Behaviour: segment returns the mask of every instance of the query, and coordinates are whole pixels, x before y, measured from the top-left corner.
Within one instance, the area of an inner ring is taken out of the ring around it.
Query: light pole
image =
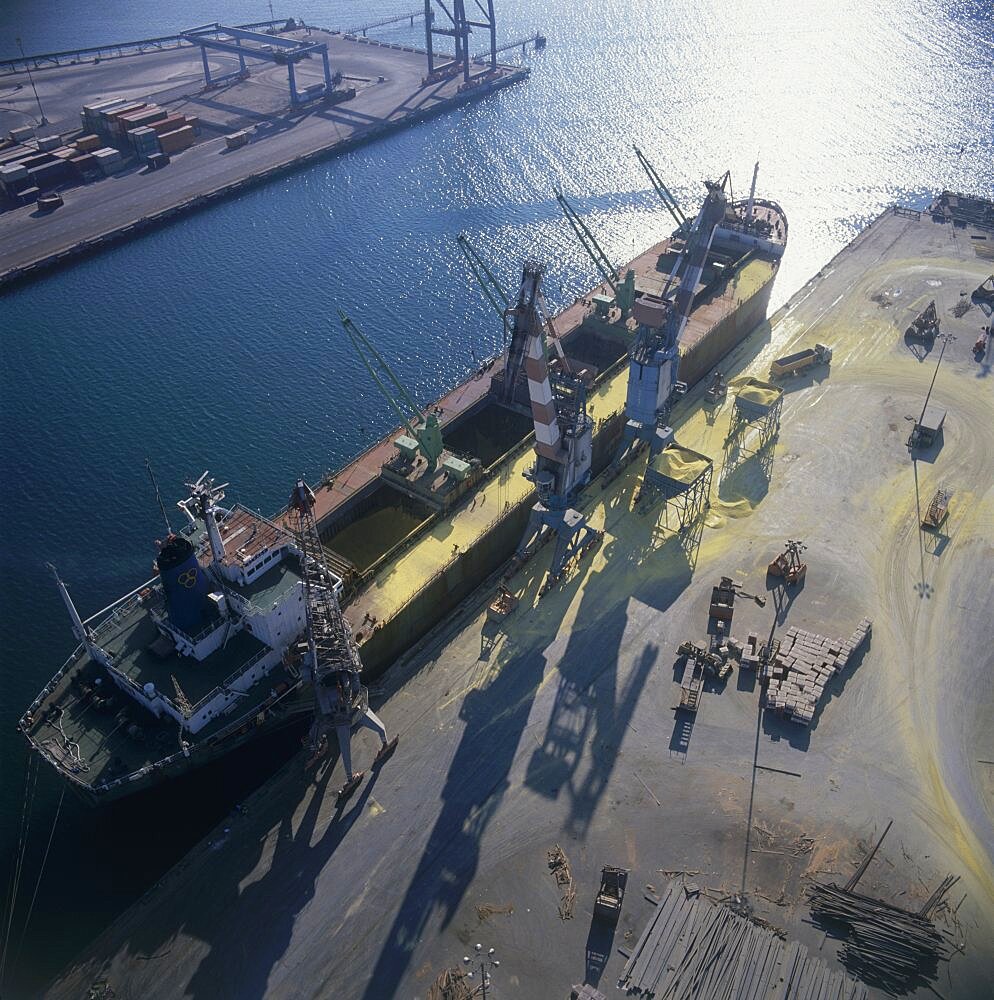
[[[43,126],[50,124],[44,114],[40,100],[23,47],[21,38],[17,36],[16,42],[20,51],[21,55],[25,62],[25,68],[28,74],[29,80],[38,106],[40,117],[40,125]]]
[[[492,971],[500,966],[500,962],[495,956],[495,949],[491,947],[485,955],[482,944],[478,943],[475,946],[476,956],[464,956],[464,964],[478,966],[479,970],[480,981],[469,995],[470,998],[480,997],[484,1000],[491,996],[492,976]],[[474,979],[476,975],[475,971],[471,970],[467,974],[468,979]]]

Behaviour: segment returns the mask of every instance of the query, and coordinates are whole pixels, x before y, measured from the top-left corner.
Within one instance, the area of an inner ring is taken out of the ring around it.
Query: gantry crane
[[[437,415],[432,412],[424,414],[375,347],[345,313],[340,310],[339,315],[344,328],[360,358],[407,431],[409,436],[402,436],[393,443],[407,459],[413,460],[419,452],[426,461],[429,473],[435,470],[444,450],[443,438]],[[391,391],[376,369],[370,358],[378,365],[384,376],[393,386],[395,391]]]
[[[623,280],[619,278],[617,269],[611,263],[597,241],[591,230],[561,192],[554,189],[554,195],[568,222],[585,250],[610,288],[624,320],[630,315],[635,301],[635,275],[633,270],[628,269]]]
[[[374,761],[374,767],[383,762],[397,747],[398,736],[388,742],[384,725],[369,706],[368,691],[360,679],[362,664],[352,631],[340,608],[330,574],[323,564],[321,543],[313,510],[315,499],[311,488],[300,478],[291,493],[288,512],[300,543],[306,619],[306,649],[303,660],[302,674],[314,689],[315,715],[308,737],[308,743],[315,758],[326,748],[330,729],[336,732],[347,780],[338,793],[339,803],[349,797],[363,780],[364,772],[353,772],[351,754],[351,733],[359,727],[369,728],[380,737],[381,746]]]
[[[592,450],[592,422],[586,411],[586,385],[568,371],[551,375],[548,363],[541,286],[543,267],[529,261],[524,267],[517,303],[507,314],[513,322],[512,342],[518,340],[524,345],[526,374],[535,430],[536,463],[525,475],[535,484],[539,496],[511,568],[526,560],[550,531],[554,533],[556,541],[549,573],[542,592],[557,581],[569,560],[600,539],[601,535],[588,526],[585,515],[570,507],[571,502],[590,478]]]

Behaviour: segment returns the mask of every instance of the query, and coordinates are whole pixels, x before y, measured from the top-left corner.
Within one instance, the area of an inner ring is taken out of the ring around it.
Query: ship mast
[[[84,645],[92,658],[97,659],[96,652],[97,648],[93,631],[83,622],[78,613],[66,587],[53,564],[47,563],[47,567],[53,575],[61,597],[72,622],[72,630],[78,641]]]
[[[758,175],[759,165],[758,159],[755,164],[745,218],[746,226],[751,225],[753,219],[754,201]]]

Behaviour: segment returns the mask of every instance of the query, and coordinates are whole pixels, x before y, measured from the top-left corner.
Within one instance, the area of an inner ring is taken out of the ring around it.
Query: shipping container
[[[157,135],[177,130],[184,127],[189,124],[185,115],[179,114],[170,114],[166,118],[153,122],[149,123],[148,127],[153,130]]]
[[[29,169],[20,163],[0,165],[0,182],[7,183],[27,178]]]
[[[195,116],[186,116],[186,124],[194,129],[195,134],[199,134],[200,130],[200,124],[199,117]]]
[[[124,116],[140,111],[146,107],[146,102],[133,102],[112,110],[109,114],[102,116],[101,121],[101,127],[100,131],[112,135],[123,134],[124,129],[119,123],[119,119]]]
[[[24,166],[30,169],[53,161],[53,157],[48,153],[37,154],[37,153],[21,160]]]
[[[163,134],[159,136],[160,145],[163,153],[170,154],[170,155],[183,150],[193,144],[195,138],[193,129],[189,125],[185,127],[173,132]]]
[[[66,163],[57,160],[28,170],[29,179],[40,188],[45,188],[59,183],[68,176],[68,167]]]
[[[56,135],[40,137],[36,140],[38,150],[42,152],[49,152],[61,146],[62,142],[60,136]]]
[[[69,161],[70,168],[81,176],[100,170],[99,162],[93,154],[83,153],[75,157]]]
[[[136,113],[123,116],[118,120],[123,133],[142,126],[148,126],[169,116],[166,110],[153,105]]]
[[[102,141],[98,135],[92,134],[88,134],[79,137],[75,142],[76,148],[81,152],[91,152],[101,147]]]
[[[16,142],[24,142],[34,136],[34,129],[30,126],[23,126],[9,131],[9,135],[10,139]]]
[[[107,112],[128,102],[123,98],[115,98],[93,103],[83,106],[82,110],[84,115],[93,116],[101,112]]]
[[[28,204],[36,200],[40,192],[38,187],[33,185],[22,189],[17,193],[17,199],[23,204]]]
[[[66,146],[51,150],[52,156],[57,159],[68,160],[77,155],[78,155],[78,151],[73,147]]]

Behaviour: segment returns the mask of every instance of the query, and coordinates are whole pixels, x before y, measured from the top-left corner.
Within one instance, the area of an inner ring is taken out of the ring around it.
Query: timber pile
[[[873,621],[864,617],[848,640],[834,640],[793,627],[787,630],[776,656],[763,665],[759,678],[767,683],[766,706],[790,720],[804,726],[810,725],[829,679],[842,672],[871,633]]]
[[[833,1000],[868,1000],[865,986],[808,954],[807,948],[797,943],[785,944],[773,928],[761,925],[699,895],[690,895],[681,885],[673,885],[660,902],[625,967],[618,986],[631,993],[660,1000],[696,1000],[719,997],[741,1000],[791,1000],[803,997],[829,997]]]
[[[469,1000],[473,994],[472,985],[463,970],[457,968],[443,969],[429,989],[427,995],[427,1000]]]
[[[548,865],[562,893],[561,900],[558,910],[560,918],[565,921],[573,918],[576,893],[576,888],[568,858],[558,843],[553,850],[548,852]]]
[[[913,913],[888,903],[864,896],[834,884],[815,884],[808,889],[812,915],[821,920],[835,920],[848,926],[848,936],[839,955],[846,967],[868,981],[890,988],[907,988],[920,976],[930,978],[934,976],[938,961],[950,957],[949,943],[927,916],[941,897],[938,890],[920,913]],[[939,888],[946,892],[948,880]]]

